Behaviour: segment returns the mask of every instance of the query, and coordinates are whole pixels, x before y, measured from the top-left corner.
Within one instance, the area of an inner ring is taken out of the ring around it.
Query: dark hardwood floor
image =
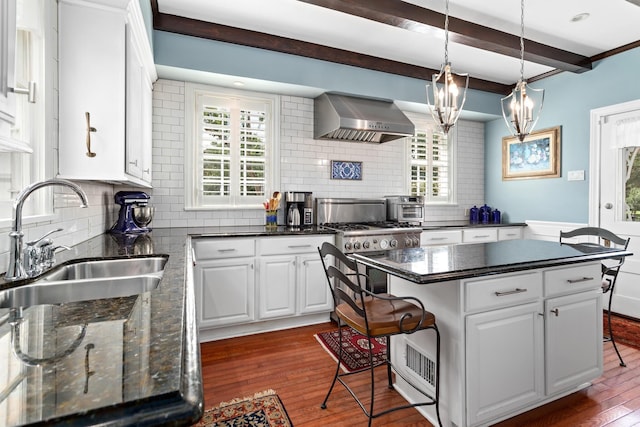
[[[294,426],[366,426],[366,418],[344,389],[338,385],[330,397],[326,410],[319,409],[335,370],[335,363],[316,341],[313,334],[336,328],[331,322],[318,325],[211,342],[201,344],[201,349],[205,402],[205,408],[239,397],[248,396],[267,389],[275,390],[283,402]],[[604,343],[605,372],[591,387],[539,408],[500,423],[499,427],[534,426],[593,427],[597,426],[618,427],[640,425],[640,350],[624,345],[619,345],[627,367],[621,367],[610,343]],[[374,420],[373,426],[431,426],[414,408],[385,415]],[[379,408],[399,403],[403,400],[395,391],[379,386],[376,395],[383,397]],[[367,382],[363,381],[355,387],[366,394]],[[380,370],[380,380],[384,382],[384,371]]]

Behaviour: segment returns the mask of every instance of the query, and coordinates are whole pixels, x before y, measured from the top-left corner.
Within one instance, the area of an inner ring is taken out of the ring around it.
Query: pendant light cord
[[[449,18],[449,0],[446,0],[445,5],[445,23],[444,27],[445,35],[445,64],[448,64],[448,42],[449,34],[448,30]]]
[[[521,75],[521,81],[524,81],[524,0],[521,0],[521,25],[520,48],[520,59],[521,65],[520,69]]]

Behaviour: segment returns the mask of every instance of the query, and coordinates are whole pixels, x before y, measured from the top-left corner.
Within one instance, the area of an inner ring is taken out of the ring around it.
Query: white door
[[[640,289],[637,285],[640,273],[640,100],[592,111],[592,160],[591,164],[592,176],[592,199],[590,217],[590,224],[598,225],[624,237],[631,237],[629,248],[636,255],[627,258],[617,282],[612,305],[612,312],[640,318]]]

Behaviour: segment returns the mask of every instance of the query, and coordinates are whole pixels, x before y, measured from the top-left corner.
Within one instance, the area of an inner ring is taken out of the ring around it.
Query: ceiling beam
[[[316,44],[244,29],[161,13],[157,9],[157,0],[152,0],[153,24],[153,29],[229,43],[279,52],[337,63],[430,81],[433,75],[440,71],[414,65]],[[513,89],[505,84],[469,77],[469,88],[505,95]]]
[[[411,31],[424,33],[444,29],[445,15],[436,11],[417,6],[403,1],[371,0],[299,0],[299,1],[338,11]],[[484,50],[496,52],[511,57],[520,58],[520,37],[449,16],[449,38],[451,42],[465,45]],[[590,58],[530,40],[525,39],[525,60],[562,70],[577,73],[581,73],[592,69],[592,63]]]

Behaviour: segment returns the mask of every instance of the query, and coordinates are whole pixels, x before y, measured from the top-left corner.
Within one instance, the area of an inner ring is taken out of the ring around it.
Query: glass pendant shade
[[[510,95],[501,99],[503,118],[512,135],[517,137],[522,143],[526,136],[531,133],[536,124],[543,106],[544,96],[544,89],[535,89],[530,87],[525,80],[520,80],[516,85]]]
[[[455,74],[459,77],[458,81],[464,81],[464,87],[462,91],[455,82],[451,70],[451,64],[447,62],[443,66],[440,73],[432,75],[432,84],[426,86],[427,90],[427,101],[430,112],[434,120],[446,136],[450,129],[455,125],[459,117],[466,99],[466,95],[469,79],[469,74]]]

